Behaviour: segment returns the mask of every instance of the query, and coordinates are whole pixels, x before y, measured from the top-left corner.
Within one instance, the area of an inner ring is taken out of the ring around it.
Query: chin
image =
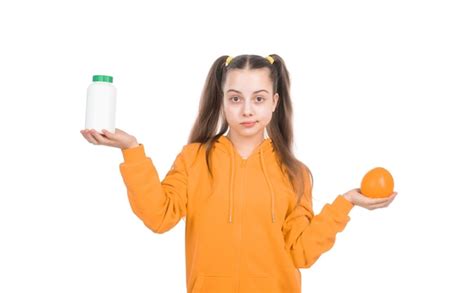
[[[239,129],[239,131],[235,131],[241,136],[246,137],[252,137],[258,135],[263,135],[264,133],[264,129]]]

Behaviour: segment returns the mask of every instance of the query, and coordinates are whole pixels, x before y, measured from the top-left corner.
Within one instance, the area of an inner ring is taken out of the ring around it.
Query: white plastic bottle
[[[116,101],[116,95],[117,93],[116,88],[113,84],[113,77],[104,75],[93,75],[93,83],[88,86],[87,93],[86,113],[85,128],[88,129],[93,129],[102,134],[102,129],[105,129],[110,132],[115,133],[115,123]]]

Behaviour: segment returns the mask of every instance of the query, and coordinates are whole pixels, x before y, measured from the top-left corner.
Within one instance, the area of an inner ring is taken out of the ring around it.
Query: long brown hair
[[[228,70],[237,69],[252,69],[267,68],[271,71],[270,76],[273,83],[273,90],[272,97],[275,93],[279,94],[278,104],[267,127],[267,132],[272,142],[279,159],[279,166],[288,177],[297,196],[298,204],[305,190],[312,190],[313,175],[307,166],[293,155],[293,127],[292,116],[293,112],[290,94],[290,80],[289,73],[282,58],[275,54],[270,54],[274,61],[272,65],[265,57],[254,55],[241,55],[234,57],[228,65],[225,64],[228,56],[222,56],[216,59],[209,71],[201,96],[198,114],[188,139],[188,143],[198,142],[206,146],[206,161],[209,173],[212,177],[210,154],[212,146],[217,139],[226,132],[229,126],[223,115],[223,88]],[[305,186],[304,172],[310,175],[311,180],[309,186]]]

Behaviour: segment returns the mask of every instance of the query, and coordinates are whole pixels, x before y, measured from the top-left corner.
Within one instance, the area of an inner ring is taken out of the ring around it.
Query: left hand
[[[355,205],[357,205],[365,208],[371,210],[379,208],[384,208],[388,206],[394,199],[398,193],[394,191],[389,197],[381,198],[371,198],[364,195],[360,193],[360,188],[356,188],[349,191],[343,194],[346,199]]]

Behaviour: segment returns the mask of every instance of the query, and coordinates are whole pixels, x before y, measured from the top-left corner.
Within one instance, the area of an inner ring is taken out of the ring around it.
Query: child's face
[[[236,69],[228,71],[225,83],[223,87],[224,97],[224,111],[225,117],[232,131],[241,136],[247,136],[262,135],[265,128],[271,120],[272,114],[276,107],[278,99],[278,93],[273,94],[272,86],[272,82],[270,78],[270,72],[268,68],[263,68],[259,69]],[[240,123],[249,121],[256,122],[252,127],[246,127]]]

